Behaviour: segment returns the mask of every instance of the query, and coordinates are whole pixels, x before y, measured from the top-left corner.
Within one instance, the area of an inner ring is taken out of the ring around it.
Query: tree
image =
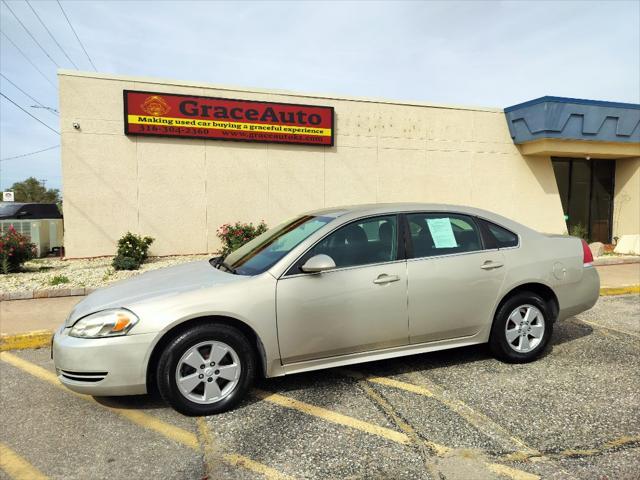
[[[59,189],[46,189],[35,177],[29,177],[24,181],[14,183],[10,189],[14,192],[15,200],[17,202],[52,203],[58,203],[60,199]]]

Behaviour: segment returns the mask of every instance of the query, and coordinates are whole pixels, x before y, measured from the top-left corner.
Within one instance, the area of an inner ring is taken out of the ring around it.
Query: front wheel
[[[513,296],[503,303],[496,313],[490,336],[489,345],[493,353],[498,359],[511,363],[524,363],[532,361],[541,355],[547,345],[552,334],[553,326],[553,319],[547,304],[542,297],[532,292],[522,292]]]
[[[250,342],[242,332],[230,326],[221,324],[206,324],[194,327],[180,334],[167,345],[158,362],[157,379],[158,389],[163,399],[182,414],[193,416],[212,415],[231,409],[241,401],[252,384],[255,373],[255,358]]]

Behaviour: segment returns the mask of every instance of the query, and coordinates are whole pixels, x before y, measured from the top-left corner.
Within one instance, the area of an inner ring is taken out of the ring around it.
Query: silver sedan
[[[593,307],[599,296],[599,279],[587,244],[576,237],[542,234],[494,213],[468,207],[426,204],[377,204],[319,210],[303,214],[266,232],[229,255],[150,272],[94,292],[76,306],[53,339],[53,356],[60,381],[74,391],[95,395],[129,395],[156,391],[177,410],[188,415],[209,415],[230,409],[242,399],[257,376],[270,377],[489,342],[493,355],[506,362],[528,362],[540,356],[550,340],[555,322]]]

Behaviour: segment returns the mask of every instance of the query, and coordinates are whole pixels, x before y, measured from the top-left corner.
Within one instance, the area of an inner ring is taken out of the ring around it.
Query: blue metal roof
[[[627,143],[640,142],[640,104],[636,104],[546,96],[505,108],[505,113],[512,138],[518,144],[547,138]]]

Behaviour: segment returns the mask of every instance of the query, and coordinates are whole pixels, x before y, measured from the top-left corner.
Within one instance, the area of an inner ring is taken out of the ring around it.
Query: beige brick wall
[[[499,110],[418,105],[271,92],[248,91],[113,77],[63,72],[59,73],[66,253],[70,258],[114,254],[116,240],[127,230],[156,237],[151,254],[160,255],[215,251],[219,245],[214,231],[224,222],[265,220],[272,225],[308,209],[355,203],[411,201],[466,204],[498,212],[541,231],[561,233],[565,230],[562,210],[549,157],[523,157],[510,138],[504,114]],[[122,90],[128,89],[335,106],[336,116],[336,146],[322,147],[124,136]],[[81,129],[73,129],[72,122],[79,122]]]
[[[623,235],[640,235],[640,157],[635,158],[616,159],[615,193],[614,198],[613,227],[613,237],[620,237]]]

